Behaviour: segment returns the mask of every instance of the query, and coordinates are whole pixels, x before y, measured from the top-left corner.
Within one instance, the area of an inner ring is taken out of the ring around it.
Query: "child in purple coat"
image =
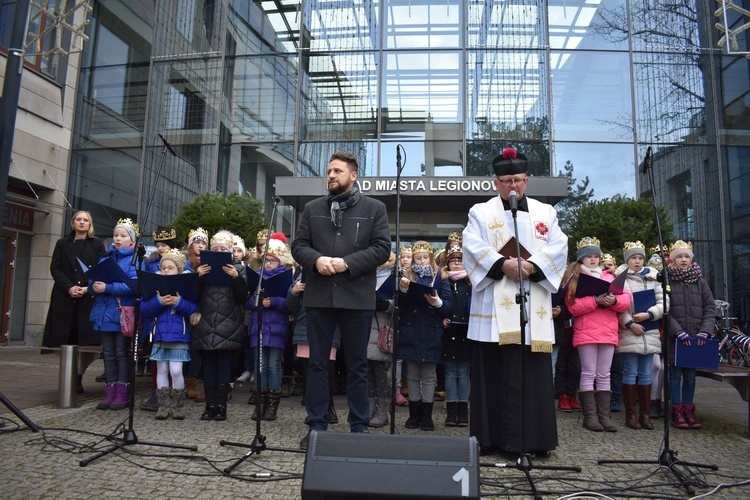
[[[251,418],[255,420],[276,420],[276,416],[281,397],[281,385],[283,354],[286,342],[290,332],[289,310],[286,303],[286,297],[263,297],[260,304],[262,320],[262,338],[261,359],[262,370],[260,374],[257,365],[255,369],[255,379],[262,391],[260,413],[254,412]],[[275,239],[273,234],[266,245],[267,254],[263,274],[263,280],[268,279],[286,271],[282,261],[286,252],[286,246],[281,240]],[[255,297],[251,294],[246,302],[245,307],[251,310],[248,326],[248,331],[250,338],[250,344],[254,352],[253,357],[257,360],[258,336],[258,311],[255,307]]]

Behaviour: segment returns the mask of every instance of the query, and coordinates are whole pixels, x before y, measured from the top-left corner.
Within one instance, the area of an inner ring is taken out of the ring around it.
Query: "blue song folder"
[[[382,279],[378,279],[376,283],[376,299],[380,301],[392,299],[395,287],[395,277],[391,275]]]
[[[429,305],[429,303],[424,297],[425,294],[430,295],[434,295],[435,290],[438,289],[434,286],[435,282],[434,280],[432,285],[424,285],[419,283],[413,282],[409,282],[409,287],[407,291],[407,295],[410,302],[415,303],[419,303],[423,305]]]
[[[635,292],[632,294],[633,298],[634,310],[636,313],[647,312],[649,308],[656,305],[655,291],[652,289]],[[659,325],[658,321],[652,320],[642,321],[637,323],[641,325],[648,331],[658,329]]]
[[[707,339],[703,346],[698,346],[697,339],[693,337],[690,340],[690,345],[686,347],[680,339],[675,339],[675,366],[685,368],[697,368],[713,370],[718,369],[719,359],[719,341],[715,339]]]
[[[615,295],[619,295],[623,293],[624,289],[624,284],[627,278],[627,273],[623,272],[611,283],[605,280],[591,276],[582,272],[578,278],[578,283],[575,294],[576,298],[581,298],[589,296],[596,296],[610,292]]]
[[[232,263],[233,255],[231,252],[220,252],[204,250],[200,252],[200,261],[201,265],[207,264],[211,267],[211,271],[206,277],[206,285],[211,286],[230,286],[231,282],[231,278],[224,272],[222,268],[224,265]]]
[[[293,269],[288,269],[269,278],[264,278],[262,284],[263,295],[267,297],[282,297],[286,298],[289,290],[293,283]],[[254,293],[257,288],[260,277],[259,273],[247,267],[246,272],[248,285],[251,292]]]
[[[138,271],[140,286],[143,299],[148,300],[154,297],[158,291],[162,295],[179,295],[189,301],[198,304],[200,295],[199,290],[199,279],[197,273],[186,273],[167,276],[155,273],[144,271]]]
[[[136,280],[130,278],[127,274],[117,263],[113,258],[109,257],[102,260],[95,265],[89,268],[78,258],[79,264],[85,275],[89,277],[90,282],[99,281],[106,284],[119,283],[124,283],[130,287],[135,293],[136,289]]]

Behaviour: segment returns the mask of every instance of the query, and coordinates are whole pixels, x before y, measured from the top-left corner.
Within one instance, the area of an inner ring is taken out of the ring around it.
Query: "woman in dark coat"
[[[94,236],[94,227],[90,213],[85,211],[77,211],[71,219],[71,232],[67,237],[59,239],[55,246],[50,265],[50,271],[55,283],[51,294],[50,305],[43,335],[43,348],[57,348],[63,345],[101,345],[101,333],[93,331],[89,316],[95,299],[87,293],[88,279],[80,265],[79,260],[89,267],[95,265],[106,252],[103,242]],[[78,393],[83,392],[81,382],[82,374],[78,376]]]
[[[52,291],[49,310],[43,337],[43,347],[56,348],[64,344],[83,345],[101,345],[100,334],[93,332],[89,317],[94,301],[92,297],[86,293],[88,279],[78,261],[79,259],[88,267],[95,265],[106,252],[103,242],[94,236],[94,228],[91,216],[87,211],[77,211],[70,220],[72,230],[68,236],[57,241],[53,253],[50,266],[50,271],[55,283]]]

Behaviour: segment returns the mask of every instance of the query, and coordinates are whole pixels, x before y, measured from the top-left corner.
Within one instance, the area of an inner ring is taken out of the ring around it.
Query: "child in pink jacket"
[[[610,369],[615,348],[618,344],[618,314],[628,310],[631,302],[631,296],[627,293],[616,295],[609,293],[579,298],[575,298],[579,276],[582,273],[610,282],[614,281],[614,276],[610,270],[603,270],[599,265],[601,254],[600,244],[598,238],[584,237],[577,245],[576,262],[570,265],[563,280],[567,288],[565,296],[566,305],[573,318],[573,346],[578,349],[581,361],[581,369],[579,397],[584,416],[583,426],[589,430],[599,432],[603,430],[616,433],[617,428],[610,418]],[[596,381],[596,392],[593,388]]]

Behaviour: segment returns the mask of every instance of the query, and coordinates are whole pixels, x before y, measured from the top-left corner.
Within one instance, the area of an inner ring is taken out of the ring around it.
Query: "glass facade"
[[[750,91],[746,38],[739,36],[739,55],[728,55],[719,47],[714,2],[646,0],[353,0],[345,3],[333,0],[97,0],[81,69],[69,189],[74,205],[93,211],[97,227],[111,228],[118,216],[142,214],[149,200],[153,205],[144,229],[167,225],[184,202],[205,191],[247,192],[270,205],[278,177],[321,177],[331,153],[342,148],[359,156],[361,177],[395,177],[396,144],[404,146],[404,176],[434,178],[489,175],[490,160],[503,148],[511,145],[528,155],[533,176],[558,176],[569,163],[577,179],[589,178],[596,200],[619,195],[651,197],[669,208],[679,238],[694,240],[698,257],[718,298],[732,298],[735,315],[750,319],[750,173],[748,149]],[[282,205],[275,226],[288,234],[294,231],[295,207]],[[415,236],[427,227],[442,228],[439,218],[421,214],[408,219]],[[648,147],[653,148],[655,190],[638,170]],[[168,140],[180,156],[165,155],[158,133]],[[736,11],[727,17],[735,28],[749,21]]]

